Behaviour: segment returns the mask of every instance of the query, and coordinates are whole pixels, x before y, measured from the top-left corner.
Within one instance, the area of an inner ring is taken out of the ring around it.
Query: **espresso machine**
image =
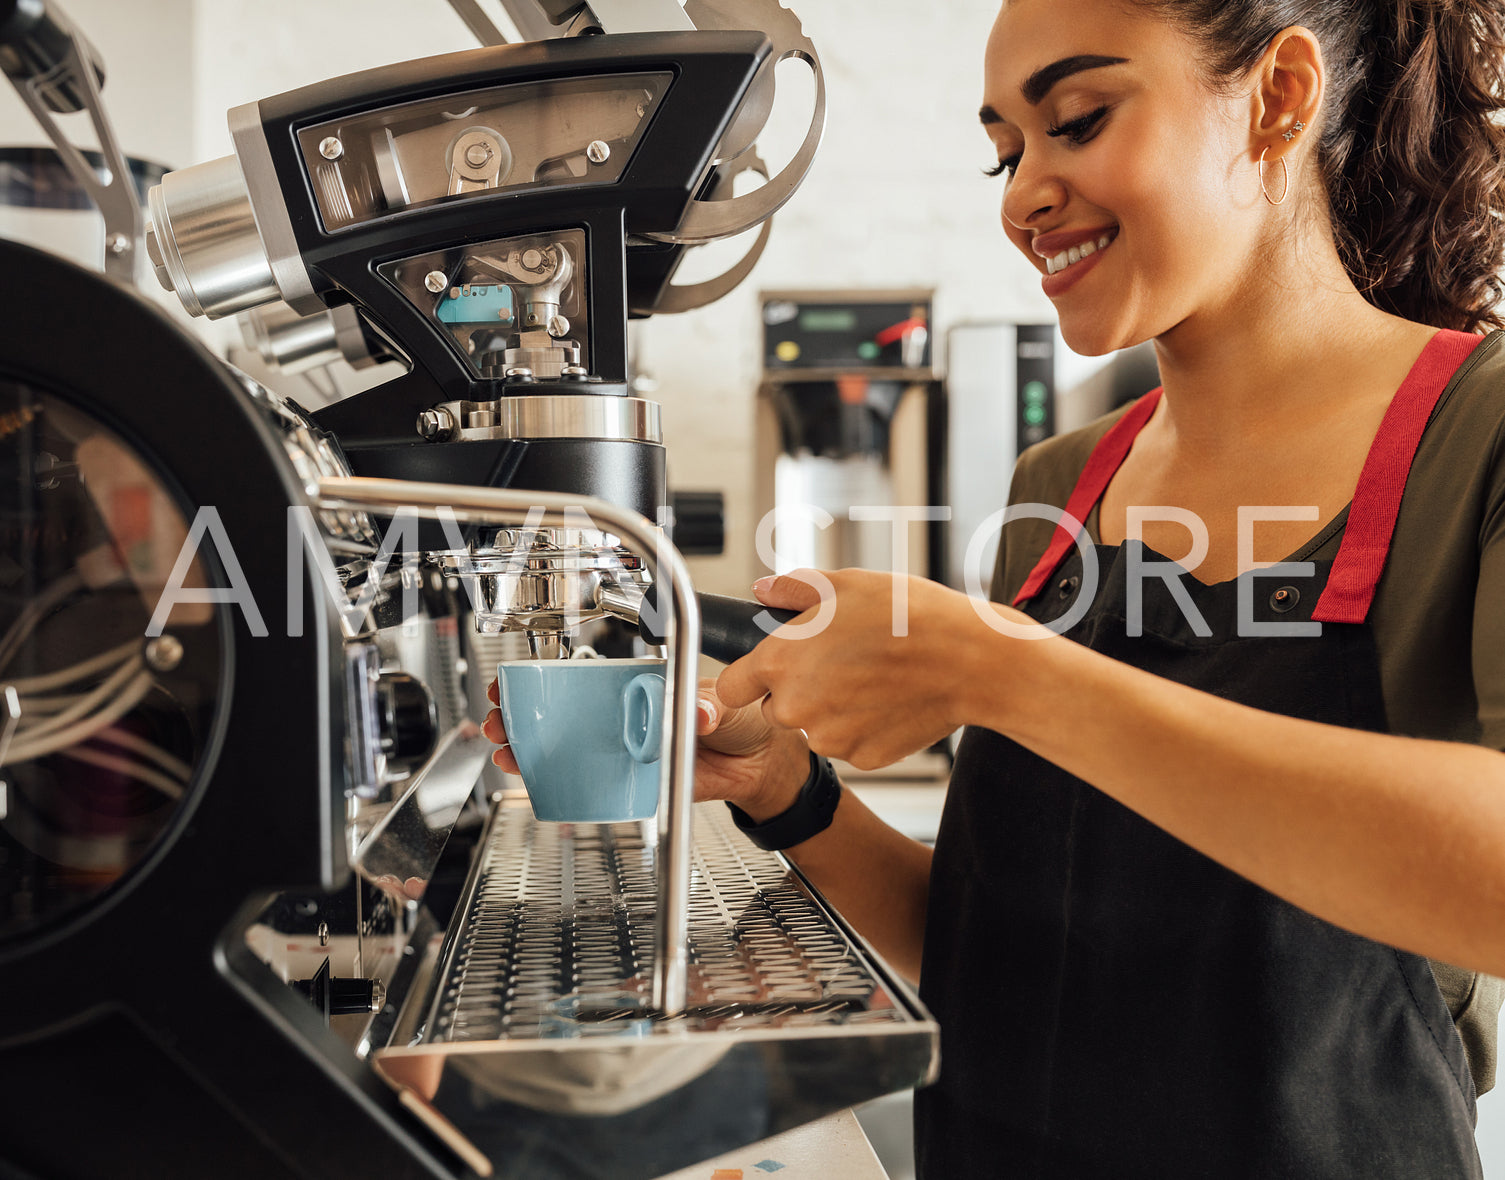
[[[518,0],[505,6],[529,42],[506,44],[475,5],[455,3],[484,47],[336,79],[231,110],[234,155],[164,176],[141,211],[114,216],[107,275],[1,241],[0,266],[16,291],[0,356],[0,1136],[3,1176],[503,1177],[645,1180],[935,1076],[937,1028],[915,998],[782,857],[751,847],[720,804],[692,805],[695,657],[726,620],[694,594],[667,515],[659,408],[627,388],[626,320],[715,299],[751,267],[693,286],[673,282],[685,250],[762,225],[795,191],[821,138],[823,86],[805,143],[761,189],[733,197],[730,179],[751,168],[780,59],[820,63],[794,15],[774,2]],[[468,704],[490,677],[486,644],[509,635],[537,659],[569,659],[586,630],[613,618],[668,655],[660,807],[648,824],[542,824],[520,798],[476,788],[491,751]],[[236,373],[130,288],[141,254],[193,315],[322,318],[354,350],[401,360],[403,376],[313,414]],[[87,43],[55,8],[0,4],[0,65],[47,127],[65,110],[99,110],[102,73]]]

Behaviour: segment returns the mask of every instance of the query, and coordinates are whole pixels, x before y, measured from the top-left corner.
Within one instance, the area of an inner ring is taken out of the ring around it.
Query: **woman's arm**
[[[930,583],[910,581],[907,634],[893,634],[892,576],[856,570],[830,575],[837,591],[835,616],[821,636],[800,640],[769,639],[723,674],[717,688],[727,703],[741,704],[770,694],[763,706],[772,723],[805,729],[813,748],[865,767],[885,764],[967,723],[994,729],[1085,780],[1213,859],[1318,916],[1371,938],[1463,966],[1505,975],[1505,754],[1481,747],[1373,734],[1264,713],[1142,672],[1060,637],[1026,639],[999,633],[977,616],[981,608],[1023,625],[1027,617],[1004,606],[980,604]],[[815,593],[793,577],[760,586],[759,596],[768,604],[811,611]]]
[[[891,966],[913,981],[919,977],[932,850],[883,823],[849,788],[844,790],[829,828],[784,851],[829,902]],[[793,804],[808,769],[808,747],[802,732],[771,727],[757,707],[729,711],[717,698],[711,681],[702,683],[696,775],[697,799],[730,799],[759,824],[776,816]]]
[[[852,790],[846,789],[829,828],[785,852],[828,901],[863,936],[886,962],[911,981],[919,980],[932,850],[895,830],[875,815]]]
[[[1061,638],[1032,642],[995,636],[991,648],[1009,647],[1008,664],[1019,675],[992,679],[976,722],[1005,734],[1096,787],[1211,858],[1313,914],[1375,940],[1498,975],[1505,974],[1505,754],[1479,746],[1390,736],[1304,721],[1249,708],[1148,674]]]

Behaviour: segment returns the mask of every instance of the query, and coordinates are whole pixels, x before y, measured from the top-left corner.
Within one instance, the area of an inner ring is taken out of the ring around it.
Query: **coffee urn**
[[[940,579],[945,568],[945,530],[933,507],[944,505],[945,398],[932,363],[930,289],[881,291],[767,291],[762,295],[764,369],[757,402],[756,497],[760,556],[780,572],[802,567],[828,569],[851,567],[900,571]]]

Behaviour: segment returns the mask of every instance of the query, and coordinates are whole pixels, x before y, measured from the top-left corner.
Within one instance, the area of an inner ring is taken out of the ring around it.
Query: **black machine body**
[[[656,415],[634,408],[583,408],[580,398],[628,401],[626,327],[630,312],[652,312],[687,246],[673,237],[691,205],[718,183],[717,147],[773,50],[763,33],[734,31],[619,35],[490,47],[339,78],[238,108],[230,116],[238,167],[257,233],[245,250],[266,255],[254,280],[219,273],[194,225],[203,203],[191,169],[171,177],[153,197],[149,245],[164,280],[207,315],[225,315],[278,295],[300,311],[352,303],[369,331],[411,368],[409,374],[326,408],[317,420],[338,438],[356,474],[573,492],[624,502],[652,520],[667,501]],[[199,167],[223,175],[223,161]]]

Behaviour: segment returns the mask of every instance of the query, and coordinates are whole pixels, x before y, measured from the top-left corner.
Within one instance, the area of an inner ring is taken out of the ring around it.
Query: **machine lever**
[[[793,620],[801,612],[766,607],[758,602],[704,593],[696,593],[701,613],[701,651],[712,658],[728,664],[746,655],[777,626]],[[661,644],[664,640],[651,624],[661,618],[656,608],[655,586],[650,586],[645,594],[638,626],[639,632],[648,643]],[[765,614],[772,620],[766,625],[758,620]]]

